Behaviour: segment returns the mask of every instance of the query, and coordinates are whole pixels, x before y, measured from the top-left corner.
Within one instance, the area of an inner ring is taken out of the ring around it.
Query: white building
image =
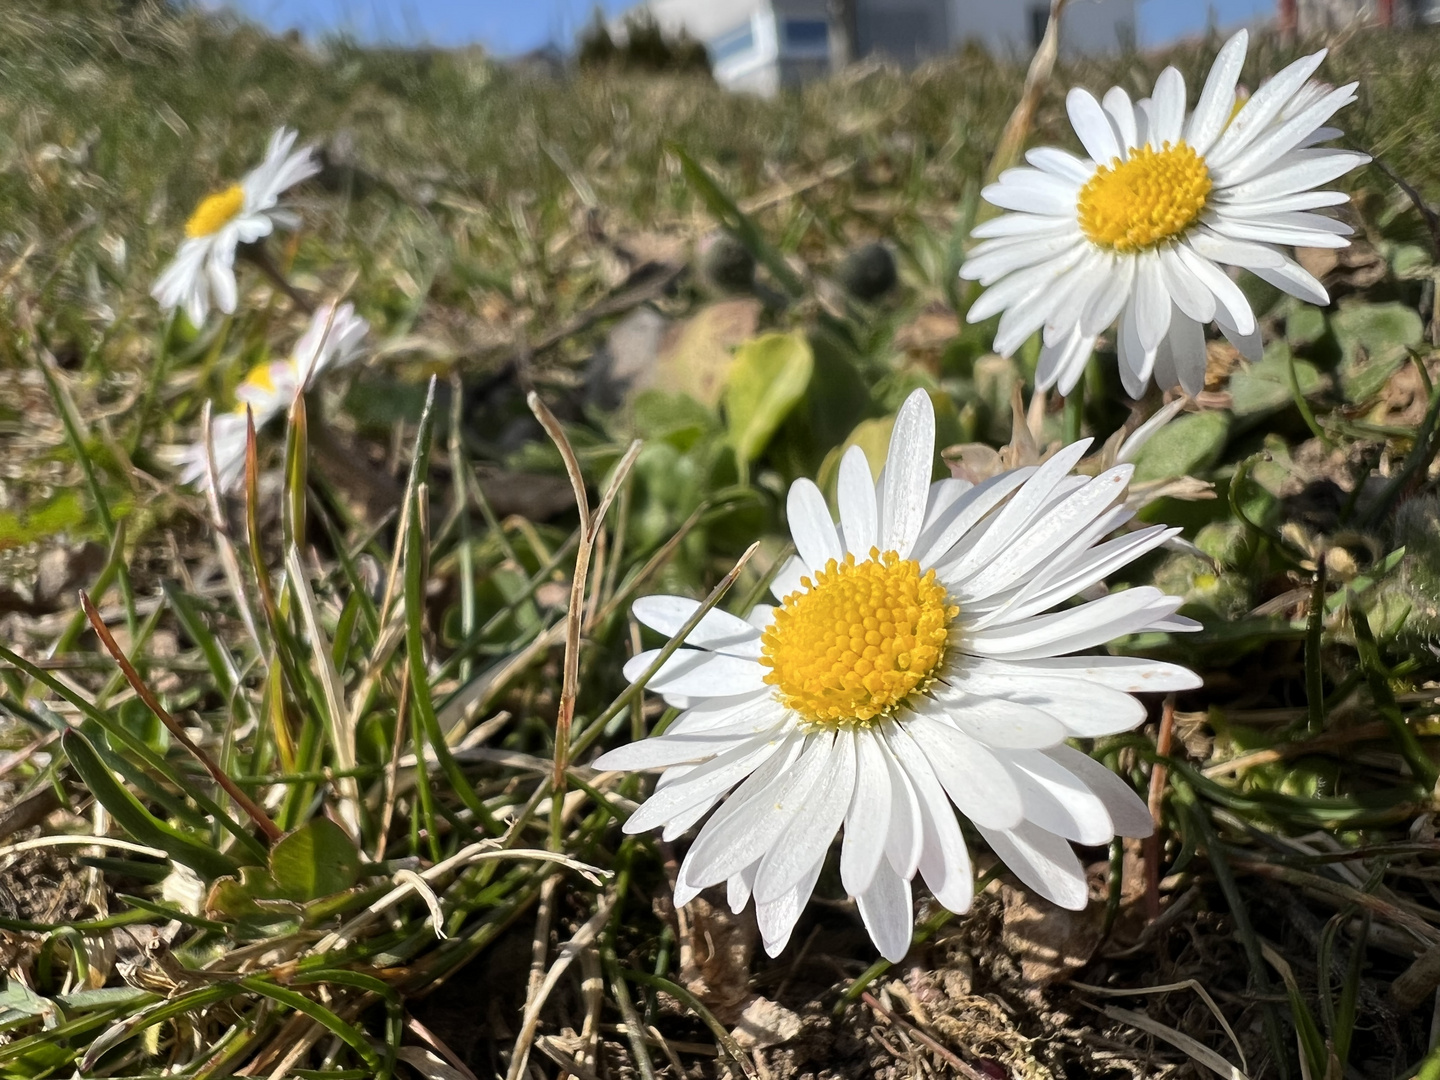
[[[1357,24],[1385,25],[1409,28],[1420,24],[1440,22],[1440,0],[1288,0],[1280,0],[1280,22],[1306,36],[1316,36],[1345,30]]]
[[[716,80],[728,88],[773,95],[780,87],[794,85],[829,71],[832,31],[829,0],[646,0],[640,6],[649,10],[664,29],[673,33],[683,30],[708,46]],[[907,65],[943,55],[973,40],[998,56],[1028,58],[1044,32],[1049,10],[1048,0],[853,0],[855,22],[853,33],[857,56],[882,55]],[[1071,0],[1061,20],[1061,46],[1067,54],[1116,52],[1135,43],[1135,0]]]

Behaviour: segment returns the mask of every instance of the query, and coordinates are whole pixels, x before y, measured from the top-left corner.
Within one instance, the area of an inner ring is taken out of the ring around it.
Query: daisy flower
[[[281,127],[271,138],[263,162],[239,182],[203,198],[185,224],[186,238],[173,260],[154,283],[151,294],[166,312],[182,307],[193,326],[202,326],[212,304],[227,315],[235,311],[238,295],[233,265],[238,244],[255,242],[271,233],[276,226],[293,227],[298,222],[293,214],[277,207],[279,196],[287,189],[320,171],[311,145],[292,152],[297,133]]]
[[[773,583],[776,606],[758,606],[746,619],[712,609],[648,684],[684,711],[663,734],[610,751],[595,762],[600,769],[663,770],[654,792],[624,824],[628,834],[660,828],[671,841],[708,817],[681,865],[674,902],[684,904],[706,887],[725,883],[735,913],[754,900],[765,947],[772,957],[782,951],[815,885],[834,836],[843,828],[839,873],[880,953],[896,961],[908,950],[913,930],[911,883],[917,871],[940,904],[961,913],[973,902],[972,866],[957,809],[1022,882],[1055,903],[1077,910],[1088,900],[1085,876],[1070,841],[1092,845],[1151,832],[1150,814],[1129,785],[1065,741],[1130,730],[1147,716],[1134,693],[1194,688],[1198,677],[1176,665],[1105,655],[1068,655],[1141,630],[1189,631],[1198,625],[1174,613],[1182,601],[1151,587],[1130,588],[1057,611],[1053,608],[1166,541],[1178,531],[1157,525],[1106,539],[1134,516],[1124,503],[1132,466],[1121,464],[1093,478],[1071,475],[1089,440],[1062,448],[1041,465],[1010,470],[976,486],[953,478],[931,484],[936,423],[928,395],[916,390],[897,416],[885,466],[878,484],[858,447],[843,456],[838,478],[838,524],[815,483],[802,478],[789,489],[788,516],[797,551]],[[698,607],[692,599],[652,595],[633,605],[637,619],[663,634],[675,634]],[[633,681],[658,658],[653,650],[631,659],[624,672]]]
[[[1351,228],[1314,210],[1347,202],[1344,192],[1314,190],[1369,160],[1368,155],[1314,146],[1340,133],[1323,125],[1338,109],[1355,100],[1355,82],[1337,89],[1309,81],[1326,52],[1296,60],[1240,104],[1235,88],[1248,46],[1243,29],[1224,45],[1187,120],[1184,79],[1173,66],[1160,73],[1151,98],[1133,104],[1123,88],[1112,88],[1101,101],[1078,87],[1067,96],[1069,118],[1088,156],[1083,159],[1055,148],[1034,148],[1025,156],[1032,167],[1008,170],[981,194],[995,206],[1011,211],[972,230],[983,242],[975,247],[959,273],[988,287],[967,313],[972,323],[1002,312],[994,348],[1008,356],[1036,330],[1044,330],[1037,385],[1071,393],[1100,333],[1118,321],[1117,348],[1122,379],[1131,397],[1140,397],[1152,377],[1163,389],[1178,383],[1191,395],[1203,389],[1205,362],[1204,324],[1212,322],[1250,359],[1259,360],[1260,343],[1255,314],[1224,267],[1241,267],[1302,300],[1327,305],[1328,293],[1279,246],[1344,247]]]
[[[215,417],[210,426],[216,476],[222,491],[233,491],[243,476],[247,434],[247,408],[257,430],[288,408],[298,394],[309,390],[323,372],[352,364],[361,354],[369,325],[348,302],[337,306],[332,302],[318,308],[287,359],[256,365],[236,389],[237,409]],[[169,455],[172,463],[180,469],[181,482],[203,491],[209,489],[209,451],[202,439]]]

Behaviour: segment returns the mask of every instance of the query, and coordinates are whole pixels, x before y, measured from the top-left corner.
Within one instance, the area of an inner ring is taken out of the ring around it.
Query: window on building
[[[751,52],[755,46],[755,38],[752,24],[748,22],[742,26],[710,42],[708,47],[712,63],[718,63]]]
[[[790,52],[817,53],[828,53],[829,41],[829,27],[827,21],[820,19],[785,19],[782,24],[782,39],[785,49]]]
[[[1030,42],[1032,49],[1038,49],[1048,25],[1050,4],[1032,4],[1029,9]]]

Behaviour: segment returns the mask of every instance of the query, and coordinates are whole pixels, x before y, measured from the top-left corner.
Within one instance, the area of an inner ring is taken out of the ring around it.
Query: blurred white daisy
[[[789,492],[788,515],[797,551],[772,585],[779,605],[757,607],[747,619],[711,610],[648,684],[684,711],[664,734],[610,751],[595,763],[599,769],[663,769],[654,793],[624,824],[630,834],[660,827],[673,840],[709,815],[680,868],[675,901],[682,905],[705,887],[725,883],[737,914],[753,897],[766,950],[781,951],[816,883],[831,842],[843,825],[840,876],[880,953],[897,961],[908,949],[914,925],[910,883],[917,870],[939,902],[954,911],[967,911],[974,895],[971,862],[954,810],[958,809],[1020,880],[1054,903],[1080,909],[1088,899],[1084,872],[1068,841],[1092,845],[1152,830],[1147,807],[1124,781],[1064,741],[1133,729],[1147,714],[1131,693],[1195,688],[1197,676],[1175,665],[1106,655],[1065,656],[1141,630],[1183,631],[1198,625],[1174,614],[1182,600],[1141,586],[1050,612],[1178,532],[1156,525],[1106,539],[1134,516],[1124,501],[1132,467],[1123,463],[1092,478],[1070,474],[1089,440],[1063,448],[1041,465],[1010,470],[976,486],[955,478],[932,483],[935,425],[930,399],[918,390],[901,407],[879,484],[858,447],[843,456],[838,479],[838,526],[814,482],[799,479]],[[675,634],[698,607],[692,599],[652,595],[633,605],[637,619],[664,634]],[[633,681],[658,658],[652,650],[630,660],[624,674]]]
[[[1314,210],[1347,202],[1345,193],[1313,190],[1370,160],[1365,154],[1313,146],[1340,133],[1323,125],[1338,109],[1355,100],[1355,82],[1336,89],[1308,81],[1326,55],[1323,51],[1293,62],[1241,104],[1235,89],[1248,44],[1243,29],[1223,46],[1187,121],[1184,78],[1172,67],[1159,74],[1152,97],[1133,104],[1123,88],[1112,88],[1100,103],[1085,89],[1072,89],[1066,99],[1070,120],[1089,158],[1046,147],[1027,152],[1030,167],[1008,170],[981,194],[994,205],[1013,212],[978,225],[972,234],[984,241],[971,252],[960,275],[988,287],[967,313],[972,323],[1002,313],[994,348],[1008,356],[1035,331],[1044,329],[1037,385],[1071,393],[1100,333],[1118,321],[1117,347],[1123,383],[1132,397],[1140,397],[1152,377],[1164,389],[1179,383],[1191,395],[1203,388],[1205,363],[1204,324],[1213,321],[1245,356],[1259,360],[1260,344],[1255,315],[1224,266],[1244,267],[1281,290],[1315,304],[1329,303],[1322,284],[1274,245],[1343,248],[1351,228]]]
[[[255,242],[273,231],[276,226],[294,227],[299,221],[292,213],[276,207],[280,196],[287,189],[320,171],[311,146],[291,152],[298,134],[282,127],[272,135],[263,162],[238,183],[203,198],[185,224],[186,237],[173,260],[157,279],[150,293],[166,312],[182,307],[192,324],[198,327],[204,323],[212,303],[225,314],[234,313],[239,295],[233,265],[238,244]]]
[[[332,302],[318,308],[287,359],[256,365],[236,389],[237,409],[215,417],[210,427],[215,472],[221,491],[233,491],[243,477],[246,442],[246,413],[248,409],[257,431],[277,415],[287,410],[297,394],[307,391],[324,372],[349,365],[361,355],[369,325],[348,302],[337,306]],[[171,463],[180,469],[181,482],[204,491],[209,488],[209,452],[203,440],[180,448],[169,455]]]

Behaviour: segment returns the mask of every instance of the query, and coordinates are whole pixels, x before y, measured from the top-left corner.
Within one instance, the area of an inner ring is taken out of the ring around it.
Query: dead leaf
[[[748,1001],[731,1035],[743,1049],[763,1049],[783,1044],[793,1039],[801,1033],[802,1019],[798,1014],[762,996],[756,995]]]
[[[738,298],[713,303],[701,308],[689,319],[665,335],[660,343],[652,385],[654,389],[685,393],[708,406],[714,407],[718,404],[734,359],[734,348],[756,335],[761,309],[761,302],[753,298]]]
[[[1080,911],[1069,911],[1029,893],[1006,886],[1003,890],[1004,908],[1002,940],[1008,951],[1020,962],[1024,979],[1031,984],[1048,985],[1070,976],[1087,965],[1101,940],[1104,917],[1104,907],[1092,904]]]
[[[1296,248],[1296,259],[1304,269],[1317,279],[1322,279],[1339,265],[1339,253],[1335,249],[1306,247]]]
[[[1205,389],[1209,391],[1218,391],[1224,388],[1231,374],[1239,364],[1240,355],[1237,349],[1227,341],[1217,339],[1206,342],[1206,356]]]
[[[758,931],[750,911],[735,916],[726,907],[713,905],[703,898],[695,898],[677,913],[680,930],[680,976],[682,985],[709,1007],[722,1022],[730,1023],[740,1016],[750,995],[750,964]]]

